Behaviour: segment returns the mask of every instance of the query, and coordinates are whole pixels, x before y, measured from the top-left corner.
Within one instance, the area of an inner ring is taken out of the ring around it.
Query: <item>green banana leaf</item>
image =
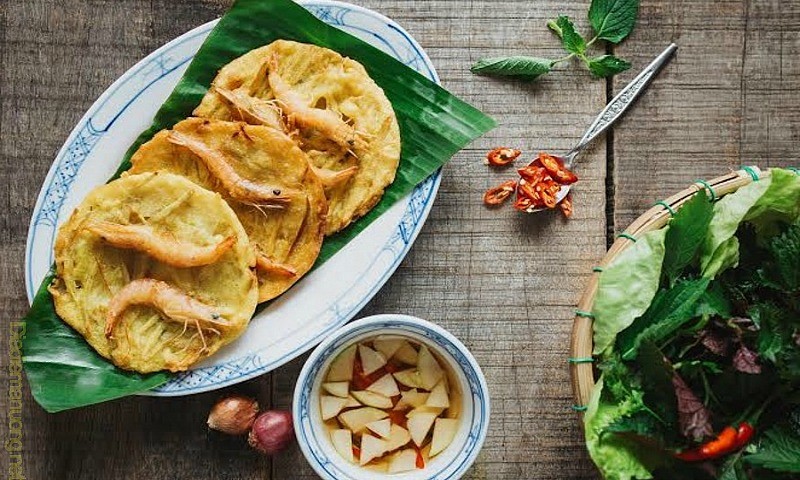
[[[137,139],[125,155],[117,175],[130,167],[129,158],[137,148],[161,129],[168,128],[189,115],[202,98],[219,68],[250,50],[280,39],[311,43],[332,49],[362,63],[392,103],[400,125],[402,148],[401,160],[394,183],[388,188],[379,204],[368,214],[338,234],[325,240],[317,265],[327,260],[390,207],[443,165],[460,149],[495,126],[494,121],[415,71],[370,45],[319,20],[303,8],[289,0],[238,0],[212,31],[172,93],[157,113],[152,126]],[[23,340],[23,361],[34,398],[49,413],[111,400],[148,390],[169,381],[170,375],[165,373],[141,375],[119,369],[101,357],[73,330],[56,315],[47,287],[52,279],[52,275],[44,280],[25,319],[26,334]]]

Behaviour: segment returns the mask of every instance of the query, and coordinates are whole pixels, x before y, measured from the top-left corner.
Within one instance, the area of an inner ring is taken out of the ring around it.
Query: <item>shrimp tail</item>
[[[323,185],[324,188],[331,188],[346,182],[354,176],[358,170],[358,166],[352,166],[339,171],[335,171],[330,169],[321,168],[311,165],[311,170],[319,179]]]
[[[292,278],[297,276],[296,270],[286,265],[275,262],[259,251],[257,258],[256,268],[260,271],[269,274],[273,274],[288,278]]]

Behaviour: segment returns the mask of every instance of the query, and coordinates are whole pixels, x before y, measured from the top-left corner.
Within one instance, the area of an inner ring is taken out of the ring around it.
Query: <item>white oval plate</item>
[[[386,212],[325,264],[308,275],[256,316],[243,336],[191,370],[178,375],[166,384],[146,394],[160,396],[177,396],[213,390],[244,381],[275,369],[308,350],[349,320],[374,296],[395,270],[408,251],[427,217],[440,184],[441,174],[437,171]],[[29,302],[53,263],[53,245],[57,229],[92,188],[107,182],[116,170],[128,147],[149,125],[158,108],[169,95],[216,22],[212,21],[194,29],[156,50],[125,73],[104,92],[79,122],[59,152],[45,180],[33,212],[26,247],[26,286]],[[320,19],[366,41],[437,82],[438,77],[429,59],[416,41],[396,23],[384,16],[361,7],[331,0],[310,0],[299,2]]]

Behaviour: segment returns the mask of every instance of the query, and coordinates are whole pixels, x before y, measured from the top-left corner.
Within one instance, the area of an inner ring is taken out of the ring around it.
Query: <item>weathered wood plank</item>
[[[471,63],[483,56],[530,52],[553,57],[562,54],[557,41],[545,27],[546,20],[564,12],[582,20],[585,15],[585,2],[479,2],[374,0],[358,2],[396,19],[422,44],[436,66],[445,87],[499,120],[501,126],[458,155],[445,167],[442,185],[430,217],[410,253],[391,280],[359,316],[396,311],[427,318],[450,330],[470,348],[487,375],[493,402],[491,428],[483,451],[467,478],[595,478],[586,454],[571,403],[566,357],[572,311],[592,265],[605,251],[604,189],[605,149],[602,141],[583,158],[579,171],[584,181],[576,191],[576,218],[566,223],[557,214],[523,218],[510,209],[488,210],[481,204],[482,191],[512,175],[489,170],[481,161],[487,150],[498,145],[517,146],[533,156],[538,150],[567,151],[605,102],[605,82],[592,80],[582,69],[564,69],[534,84],[474,77],[468,70]],[[275,478],[316,478],[299,456],[276,460]],[[283,367],[274,376],[295,378],[300,364],[293,361],[294,369]]]
[[[483,190],[510,175],[491,171],[480,160],[487,149],[502,144],[517,146],[532,154],[539,150],[564,151],[571,146],[605,101],[605,82],[592,80],[583,70],[566,68],[533,85],[475,77],[467,69],[479,56],[532,52],[546,57],[561,54],[557,43],[543,23],[562,12],[583,20],[586,2],[460,1],[371,1],[358,2],[398,20],[421,42],[437,66],[445,86],[497,118],[503,125],[457,156],[446,168],[437,203],[413,250],[393,278],[362,313],[401,312],[432,319],[460,337],[478,358],[489,380],[493,403],[492,424],[487,444],[468,478],[594,478],[594,471],[584,451],[582,437],[573,412],[566,361],[571,312],[592,264],[603,255],[605,244],[605,146],[601,141],[581,159],[574,220],[565,223],[557,214],[522,218],[510,210],[489,211],[480,204]],[[3,52],[0,130],[0,178],[9,193],[2,196],[2,253],[7,260],[0,267],[0,300],[4,318],[20,318],[26,310],[22,280],[24,239],[30,213],[42,180],[58,148],[87,107],[119,75],[154,48],[222,12],[231,3],[225,0],[193,1],[101,1],[11,0],[4,4]],[[271,461],[250,452],[241,440],[229,440],[207,433],[203,423],[209,407],[222,392],[173,399],[134,398],[56,415],[47,415],[26,395],[24,412],[26,472],[29,478],[76,479],[135,478],[315,478],[296,447]],[[255,394],[263,405],[287,409],[304,356],[274,373],[231,389]],[[0,353],[8,352],[7,337],[1,336]],[[6,408],[0,408],[0,425],[6,425]]]
[[[643,65],[672,40],[680,46],[677,55],[614,133],[614,227],[618,233],[654,202],[680,190],[697,179],[711,178],[744,164],[765,167],[797,164],[796,153],[799,146],[798,123],[800,101],[794,93],[800,85],[796,39],[800,29],[800,11],[797,2],[762,1],[680,2],[646,0],[642,2],[639,24],[629,40],[616,49],[617,53],[634,61],[634,70]],[[628,72],[613,81],[616,90],[625,85],[634,73]]]
[[[1,226],[0,304],[5,324],[23,316],[27,308],[23,286],[24,246],[29,217],[43,179],[58,149],[85,110],[116,78],[153,49],[193,27],[216,16],[221,10],[218,5],[189,1],[174,2],[110,1],[14,1],[3,2],[1,90],[0,138]],[[25,391],[23,459],[28,479],[187,478],[264,479],[271,462],[249,450],[241,439],[228,440],[207,433],[204,424],[208,409],[221,392],[178,399],[133,398],[55,415],[45,414]],[[271,389],[270,378],[264,377],[241,387],[269,403]],[[6,433],[8,369],[3,368],[0,377],[3,394],[0,403],[0,430]],[[9,347],[6,327],[0,337],[1,364],[5,366]],[[8,455],[3,454],[0,471],[7,472]]]

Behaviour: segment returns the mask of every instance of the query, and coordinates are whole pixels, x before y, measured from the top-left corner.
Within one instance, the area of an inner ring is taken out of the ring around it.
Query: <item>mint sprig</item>
[[[484,58],[475,63],[472,68],[472,72],[488,75],[494,75],[511,76],[527,80],[534,80],[539,76],[547,73],[552,69],[553,61],[541,58],[524,56],[511,56],[505,57]]]
[[[556,65],[569,61],[575,57],[582,61],[594,76],[601,78],[609,77],[631,68],[630,62],[612,55],[587,56],[587,50],[600,39],[615,44],[619,43],[629,35],[634,28],[639,8],[639,0],[592,0],[588,13],[588,17],[594,31],[594,36],[588,41],[577,31],[571,18],[563,15],[547,23],[547,27],[561,40],[562,46],[569,54],[556,60],[522,55],[481,59],[471,67],[471,71],[476,74],[494,76],[510,76],[528,80],[533,80],[544,74],[549,73]]]

